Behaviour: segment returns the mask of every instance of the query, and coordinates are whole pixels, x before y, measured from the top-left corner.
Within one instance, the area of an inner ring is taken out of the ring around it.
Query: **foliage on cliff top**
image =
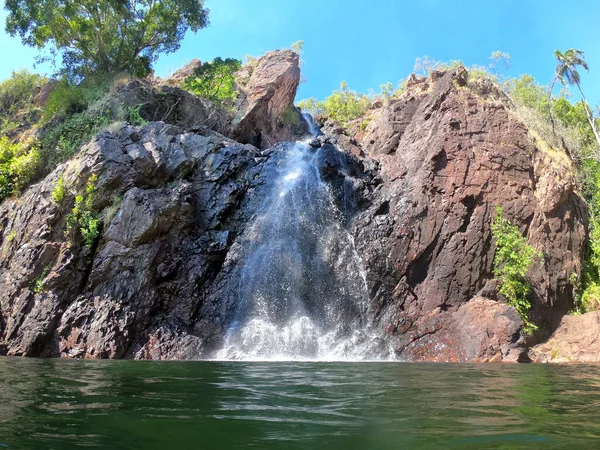
[[[347,126],[350,121],[357,119],[363,116],[371,105],[371,99],[366,95],[357,93],[349,88],[346,82],[342,81],[340,85],[340,89],[334,92],[322,102],[312,98],[301,101],[297,103],[298,107],[314,116],[321,115],[327,116],[327,118],[336,122],[343,126]]]
[[[240,69],[242,64],[240,60],[229,58],[224,59],[217,57],[211,62],[206,62],[195,69],[193,75],[184,79],[184,88],[201,97],[213,101],[219,105],[227,107],[232,105],[236,98],[238,93],[235,88],[235,73]]]
[[[21,121],[28,120],[31,113],[35,110],[34,103],[35,96],[40,87],[47,81],[46,78],[38,74],[33,74],[24,69],[17,71],[13,71],[10,77],[0,83],[0,134],[8,133],[19,127]]]
[[[51,52],[46,58],[55,58],[59,53],[62,57],[63,71],[71,77],[79,78],[98,73],[126,73],[141,77],[150,74],[152,64],[160,54],[173,52],[178,49],[187,30],[197,31],[208,25],[208,9],[204,8],[201,0],[32,0],[6,0],[5,7],[8,13],[6,20],[6,30],[13,36],[19,36],[24,44],[40,49],[48,48]]]

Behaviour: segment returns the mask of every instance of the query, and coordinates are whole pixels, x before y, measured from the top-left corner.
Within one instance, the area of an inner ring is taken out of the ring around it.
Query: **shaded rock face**
[[[0,265],[2,272],[1,285],[2,338],[8,342],[7,354],[77,356],[97,358],[144,357],[161,358],[165,350],[162,342],[168,338],[171,357],[197,357],[209,333],[195,330],[197,314],[208,291],[207,285],[219,270],[233,235],[247,219],[240,202],[255,178],[256,167],[264,160],[255,148],[236,143],[216,133],[185,133],[173,126],[153,122],[142,129],[126,126],[100,134],[71,162],[60,167],[41,183],[33,187],[21,199],[4,203],[0,212],[4,232]],[[51,192],[61,175],[72,192],[81,192],[92,174],[98,175],[96,208],[106,216],[106,224],[96,248],[86,249],[80,236],[65,241],[64,222],[74,200],[71,193],[58,204],[51,200]],[[36,280],[43,281],[43,287],[36,289],[32,287]],[[218,328],[218,319],[213,316],[210,322]]]
[[[452,328],[456,312],[464,309],[463,305],[479,294],[498,299],[492,273],[494,249],[490,227],[496,205],[503,206],[505,215],[527,236],[529,244],[543,252],[543,258],[534,263],[528,274],[532,285],[533,318],[546,333],[556,327],[564,314],[573,307],[573,288],[569,280],[573,273],[580,276],[585,237],[586,215],[585,203],[574,191],[573,169],[567,156],[532,138],[525,127],[509,109],[507,98],[479,79],[473,88],[464,69],[450,72],[435,73],[428,79],[413,79],[406,94],[375,111],[364,136],[355,138],[362,151],[377,162],[382,182],[370,197],[371,206],[353,219],[356,246],[365,263],[372,304],[381,321],[398,340],[398,352],[404,358],[422,358],[420,341]],[[456,350],[439,350],[441,359],[464,360]],[[475,352],[462,354],[479,354],[475,359],[495,357]],[[406,346],[406,335],[415,335],[411,345]],[[457,343],[463,338],[450,331]],[[435,358],[431,351],[426,358]]]
[[[564,316],[559,326],[547,342],[537,345],[530,350],[529,355],[532,360],[536,362],[553,362],[557,363],[566,362],[573,362],[596,363],[600,361],[600,342],[597,337],[600,335],[600,311],[595,311],[580,315],[570,315]]]
[[[124,105],[153,104],[143,112],[151,122],[141,128],[119,123],[97,136],[74,157],[20,197],[0,204],[0,353],[14,355],[107,358],[183,359],[204,357],[220,347],[237,308],[240,269],[252,231],[250,226],[287,151],[285,142],[261,152],[273,140],[288,139],[302,131],[280,126],[281,112],[290,110],[299,78],[297,56],[292,51],[267,54],[249,76],[233,127],[210,121],[214,106],[176,88],[129,84],[123,88]],[[445,361],[516,361],[525,359],[522,322],[514,309],[503,303],[492,275],[493,244],[489,227],[496,204],[527,236],[528,242],[545,254],[530,270],[534,320],[549,332],[573,303],[572,273],[580,275],[585,235],[585,205],[575,192],[570,159],[533,138],[509,109],[506,98],[483,80],[468,82],[465,71],[439,72],[426,79],[411,78],[407,94],[372,111],[372,120],[364,133],[350,136],[345,130],[326,126],[326,134],[310,143],[318,154],[318,170],[331,189],[344,226],[350,232],[364,265],[371,309],[380,328],[402,359]],[[67,216],[93,174],[98,177],[94,207],[104,218],[98,241],[87,249],[79,232],[65,233]],[[57,205],[51,194],[61,176],[68,192]],[[339,142],[347,152],[340,152],[330,142]]]
[[[298,110],[293,105],[300,78],[299,55],[291,50],[278,51],[269,52],[258,60],[255,68],[245,67],[238,75],[238,87],[241,93],[236,106],[237,112],[230,126],[229,135],[237,141],[254,145],[259,148],[264,149],[274,146],[277,142],[294,140],[307,133],[307,127]]]

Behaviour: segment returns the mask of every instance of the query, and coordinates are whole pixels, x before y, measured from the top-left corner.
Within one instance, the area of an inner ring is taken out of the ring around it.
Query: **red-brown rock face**
[[[467,71],[461,70],[434,74],[428,79],[411,79],[407,93],[376,111],[365,135],[355,138],[365,153],[379,163],[382,182],[373,192],[372,206],[354,220],[357,247],[365,262],[373,306],[385,326],[398,337],[400,354],[420,358],[418,341],[454,327],[453,312],[477,295],[497,298],[492,272],[494,250],[490,226],[496,205],[503,206],[506,215],[526,235],[529,243],[543,253],[543,259],[534,263],[529,274],[532,284],[533,318],[546,331],[557,326],[560,319],[573,305],[573,287],[568,280],[571,274],[580,275],[585,235],[585,204],[574,190],[572,166],[568,157],[534,138],[516,115],[509,110],[509,100],[486,81],[467,83]],[[444,360],[444,352],[456,353],[447,346],[437,355]],[[431,354],[426,359],[439,358]]]
[[[243,68],[238,75],[238,88],[242,91],[237,104],[237,112],[232,122],[230,136],[241,143],[249,143],[263,149],[273,146],[279,141],[295,140],[297,136],[306,132],[305,124],[299,112],[293,105],[300,78],[299,55],[291,50],[281,50],[267,53],[258,60],[255,67],[248,65]]]

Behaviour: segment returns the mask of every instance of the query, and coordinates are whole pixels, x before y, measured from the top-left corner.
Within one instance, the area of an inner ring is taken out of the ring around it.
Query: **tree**
[[[581,88],[580,83],[580,75],[577,69],[581,67],[588,71],[590,70],[585,60],[585,56],[583,51],[575,49],[568,49],[565,53],[557,50],[553,53],[558,62],[556,68],[556,74],[551,86],[549,93],[549,109],[550,107],[552,92],[555,85],[556,81],[560,81],[564,86],[569,85],[576,85],[580,93],[582,102],[586,115],[599,146],[600,146],[600,136],[596,128],[594,117]],[[554,123],[552,119],[552,125],[554,130]],[[553,114],[550,112],[551,120]]]
[[[222,59],[218,57],[211,62],[204,63],[195,69],[194,74],[184,80],[184,87],[197,95],[215,102],[221,104],[235,100],[237,93],[235,89],[235,72],[241,68],[241,61],[232,58]]]
[[[150,73],[152,64],[161,53],[170,53],[178,49],[187,30],[197,31],[208,25],[208,9],[203,8],[203,0],[5,0],[5,7],[7,11],[6,30],[11,36],[20,36],[24,44],[40,49],[49,48],[52,58],[61,53],[65,74],[77,79],[94,74],[110,74],[123,73],[142,77]]]

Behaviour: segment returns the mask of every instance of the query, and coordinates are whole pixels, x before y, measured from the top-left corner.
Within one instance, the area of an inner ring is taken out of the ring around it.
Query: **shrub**
[[[30,283],[29,288],[31,292],[38,294],[38,293],[42,293],[44,290],[44,281],[48,274],[50,270],[50,265],[46,265],[43,270],[38,277],[37,277]]]
[[[582,312],[588,312],[600,309],[600,285],[596,282],[590,282],[584,291],[581,297],[581,306]]]
[[[41,156],[38,148],[33,146],[28,149],[19,144],[13,143],[5,136],[0,136],[0,201],[18,193],[29,185],[39,172],[41,168]]]
[[[85,192],[76,196],[74,207],[67,217],[65,235],[69,235],[73,236],[79,230],[84,240],[85,246],[88,251],[92,249],[100,233],[101,221],[100,215],[95,211],[94,206],[96,188],[97,176],[93,175],[89,180],[86,186]]]
[[[10,77],[0,83],[0,133],[5,133],[18,126],[17,117],[20,113],[29,113],[33,108],[33,101],[39,87],[47,81],[44,77],[38,74],[32,74],[25,70],[13,71]]]
[[[143,105],[140,105],[128,107],[125,114],[125,119],[129,124],[137,126],[142,126],[148,122],[140,115],[140,110]]]
[[[530,287],[526,278],[527,271],[535,258],[541,257],[541,252],[528,245],[524,236],[520,233],[519,229],[508,220],[503,217],[503,209],[498,205],[491,226],[493,239],[496,243],[496,249],[494,257],[494,276],[499,280],[499,291],[517,311],[525,324],[525,333],[531,333],[539,328],[530,320],[529,313],[532,306],[528,298]]]
[[[70,116],[63,121],[59,121],[48,127],[41,142],[42,155],[44,159],[44,163],[47,168],[52,168],[57,164],[65,160],[74,154],[78,150],[80,146],[90,140],[93,135],[108,125],[111,121],[110,117],[105,114],[95,114],[86,111]]]
[[[57,183],[51,194],[52,198],[53,199],[55,203],[60,204],[64,198],[66,193],[66,187],[65,185],[63,176],[61,176],[57,181]]]
[[[48,122],[54,119],[72,115],[85,111],[90,105],[101,100],[108,92],[115,81],[116,77],[105,75],[99,76],[89,77],[78,84],[70,83],[68,79],[64,78],[54,86],[52,91],[49,95],[44,106],[44,121]]]
[[[230,58],[224,60],[218,57],[211,62],[207,62],[196,68],[193,75],[185,79],[184,83],[184,87],[191,92],[201,97],[215,102],[220,105],[231,106],[237,97],[238,93],[235,87],[235,78],[234,74],[241,68],[241,61]]]

